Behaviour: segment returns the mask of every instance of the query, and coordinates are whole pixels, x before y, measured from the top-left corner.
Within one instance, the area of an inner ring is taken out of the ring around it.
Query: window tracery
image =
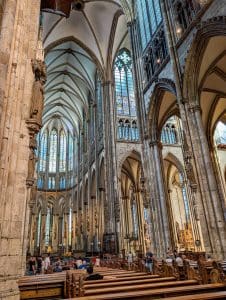
[[[51,172],[55,173],[56,171],[57,154],[57,133],[56,129],[53,129],[50,136],[50,152],[49,157],[50,155],[49,162],[49,172]]]
[[[173,116],[167,120],[163,127],[161,134],[161,142],[164,144],[170,144],[168,145],[179,144],[180,142],[180,121],[178,117],[174,116]]]
[[[69,129],[67,130],[63,127],[62,123],[58,123],[55,128],[50,128],[49,129],[50,125],[45,128],[41,136],[39,144],[40,151],[39,152],[39,160],[37,166],[37,185],[38,189],[43,190],[41,189],[52,190],[65,189],[73,186],[74,182],[75,166],[74,159],[75,144],[76,140]]]
[[[158,27],[162,21],[162,16],[161,11],[160,4],[159,0],[141,0],[136,2],[137,4],[136,11],[137,9],[137,14],[139,22],[140,35],[141,39],[142,49],[144,50],[155,33]]]
[[[221,121],[220,120],[217,124],[214,135],[215,144],[218,146],[222,145],[226,145],[226,123],[224,123]]]
[[[127,49],[123,48],[119,52],[116,58],[114,66],[115,87],[116,107],[118,127],[117,134],[117,138],[120,140],[131,141],[135,141],[139,140],[139,132],[137,124],[137,116],[135,99],[134,90],[132,68],[132,61],[130,53]]]

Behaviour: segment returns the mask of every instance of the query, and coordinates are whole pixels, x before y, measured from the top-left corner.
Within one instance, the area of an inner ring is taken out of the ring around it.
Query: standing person
[[[49,268],[51,263],[50,262],[50,257],[49,256],[51,255],[47,254],[49,255],[45,257],[44,264],[44,269],[46,273],[48,269]]]
[[[42,272],[42,258],[40,255],[37,259],[37,274],[41,274]]]
[[[29,263],[29,275],[35,275],[35,258],[33,257],[32,256],[29,260],[28,265]]]
[[[152,252],[147,252],[146,255],[145,262],[146,268],[147,268],[149,273],[152,273],[153,267],[153,256]]]
[[[128,259],[127,257],[128,263],[129,269],[130,269],[133,261],[133,257],[131,251],[128,253]]]
[[[96,267],[100,267],[100,258],[98,257],[96,257],[95,267],[96,265]]]

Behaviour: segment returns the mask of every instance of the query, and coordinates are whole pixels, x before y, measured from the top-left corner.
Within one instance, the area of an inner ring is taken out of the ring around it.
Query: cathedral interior
[[[0,215],[0,299],[15,299],[18,292],[17,278],[24,274],[26,255],[71,255],[132,253],[139,256],[151,250],[156,257],[165,257],[168,249],[175,249],[179,252],[204,252],[218,259],[226,259],[226,21],[226,0],[53,0],[46,1],[10,0],[0,0]]]

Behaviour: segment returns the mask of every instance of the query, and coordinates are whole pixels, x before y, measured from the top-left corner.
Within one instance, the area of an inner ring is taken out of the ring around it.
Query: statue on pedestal
[[[35,76],[35,80],[33,84],[32,95],[32,99],[30,113],[30,117],[31,119],[35,119],[40,126],[42,122],[42,115],[44,103],[44,85],[46,81],[46,67],[44,62],[40,60],[32,60],[32,66],[33,72]]]

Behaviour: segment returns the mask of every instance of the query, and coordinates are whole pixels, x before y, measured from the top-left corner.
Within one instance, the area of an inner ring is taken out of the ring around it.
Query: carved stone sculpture
[[[30,150],[28,165],[28,171],[27,182],[27,186],[33,186],[35,180],[34,177],[35,166],[37,159],[36,157],[33,149]]]
[[[40,124],[42,123],[42,116],[44,101],[44,85],[46,81],[46,68],[45,63],[39,60],[32,60],[32,67],[35,78],[35,80],[33,84],[32,96],[32,100],[30,112],[30,118],[33,119],[37,120],[37,123]]]
[[[191,164],[192,155],[191,150],[190,152],[186,137],[185,133],[183,131],[183,136],[184,144],[183,142],[184,150],[184,156],[185,168],[188,180],[190,181],[190,186],[193,187],[197,186],[197,185],[194,172],[192,162]]]

